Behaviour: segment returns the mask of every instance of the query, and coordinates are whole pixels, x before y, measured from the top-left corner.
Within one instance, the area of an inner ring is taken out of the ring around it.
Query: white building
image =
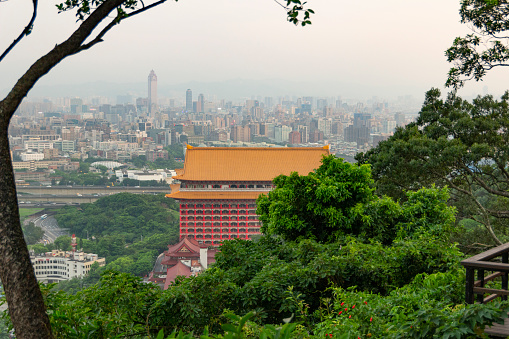
[[[53,147],[53,141],[43,140],[28,140],[24,142],[24,149],[30,149],[38,151],[36,152],[40,152],[46,149],[52,149]]]
[[[81,252],[69,252],[54,250],[38,256],[31,253],[31,259],[37,280],[46,283],[52,283],[84,276],[89,272],[92,265],[96,262],[101,266],[105,266],[105,258],[99,258],[97,254],[92,254]]]
[[[43,160],[44,158],[44,154],[42,153],[21,153],[20,156],[22,161],[36,161]]]
[[[131,179],[141,181],[149,181],[153,180],[158,181],[165,181],[170,185],[173,181],[173,176],[176,176],[176,172],[173,170],[158,169],[154,170],[122,170],[118,170],[114,172],[120,183],[125,179]]]

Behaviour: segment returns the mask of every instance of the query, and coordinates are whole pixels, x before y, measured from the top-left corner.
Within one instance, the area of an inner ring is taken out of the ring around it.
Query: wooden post
[[[480,282],[480,286],[478,287],[484,287],[485,282],[484,281],[484,269],[479,269],[478,272],[478,279]],[[482,293],[477,295],[477,302],[481,304],[483,304],[484,296]]]
[[[465,300],[467,304],[473,304],[474,302],[474,295],[473,291],[474,285],[474,279],[475,273],[473,268],[467,267],[466,268],[466,279]]]
[[[508,290],[508,274],[506,271],[502,276],[502,284],[501,288],[504,290]],[[502,254],[502,263],[507,264],[509,256],[507,252],[506,252]],[[505,294],[503,297],[502,295],[502,300],[507,300],[507,296]]]

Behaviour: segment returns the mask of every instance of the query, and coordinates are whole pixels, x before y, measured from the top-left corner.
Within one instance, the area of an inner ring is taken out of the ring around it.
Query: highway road
[[[51,215],[46,218],[42,219],[39,217],[33,221],[36,226],[40,227],[44,230],[45,234],[43,239],[48,241],[48,243],[52,243],[60,236],[64,235],[68,235],[67,230],[59,228],[58,224],[55,218]]]

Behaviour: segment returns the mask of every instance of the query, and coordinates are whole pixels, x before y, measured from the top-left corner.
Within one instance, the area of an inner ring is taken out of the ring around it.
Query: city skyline
[[[463,36],[469,32],[468,27],[459,23],[459,2],[434,0],[423,3],[403,3],[393,0],[381,3],[370,0],[359,3],[326,2],[321,0],[308,2],[317,14],[312,17],[313,24],[309,27],[296,27],[285,21],[285,11],[271,1],[257,7],[249,6],[249,2],[220,0],[212,2],[197,0],[192,2],[167,3],[159,8],[121,24],[107,35],[104,42],[82,54],[68,58],[54,69],[35,86],[34,95],[45,89],[69,87],[100,82],[114,84],[139,84],[151,68],[158,70],[160,95],[166,95],[180,84],[190,89],[190,83],[223,85],[222,93],[236,90],[239,82],[250,82],[289,90],[276,95],[316,95],[321,92],[325,95],[342,95],[354,97],[413,95],[422,98],[425,91],[433,87],[443,88],[449,66],[443,54],[456,36]],[[6,93],[32,62],[66,37],[77,26],[73,12],[58,14],[53,4],[40,4],[40,12],[33,31],[0,65],[0,93]],[[28,2],[4,2],[0,4],[0,24],[9,28],[0,38],[0,46],[7,46],[24,26],[32,4]],[[498,95],[506,90],[504,70],[495,70],[481,83],[470,82],[459,94],[466,96],[489,92]],[[198,93],[219,94],[198,86],[191,86]]]

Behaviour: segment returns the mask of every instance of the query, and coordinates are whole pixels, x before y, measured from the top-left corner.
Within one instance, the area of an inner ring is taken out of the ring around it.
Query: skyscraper
[[[188,112],[192,112],[193,110],[192,89],[187,89],[186,94],[186,111]]]
[[[148,77],[148,110],[149,114],[154,114],[157,110],[157,77],[154,71],[155,70],[151,70]]]
[[[198,98],[197,107],[197,113],[201,113],[204,112],[205,104],[204,96],[203,94],[199,94]]]

